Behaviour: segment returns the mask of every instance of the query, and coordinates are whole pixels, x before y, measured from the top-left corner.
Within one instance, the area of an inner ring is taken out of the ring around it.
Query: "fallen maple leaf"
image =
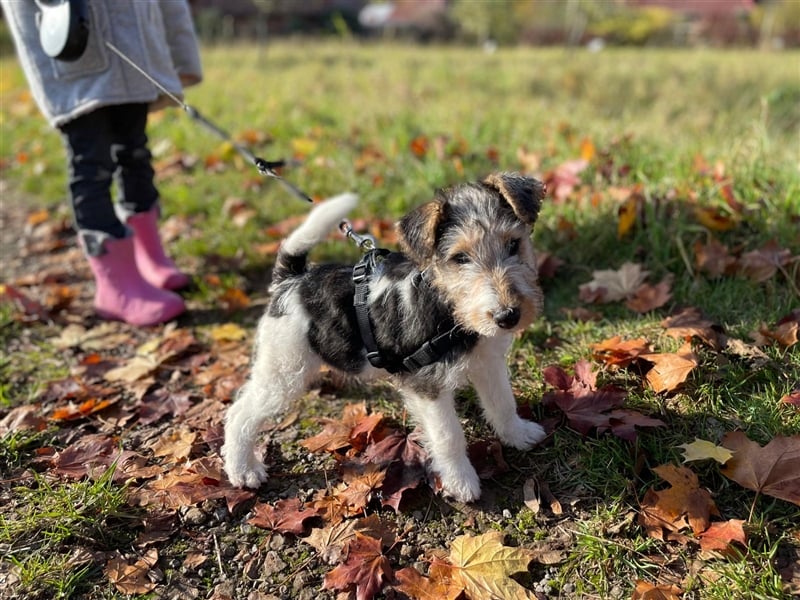
[[[771,240],[760,249],[748,252],[742,255],[739,261],[739,266],[740,270],[745,276],[753,281],[760,283],[764,282],[772,278],[780,270],[784,269],[787,264],[792,260],[791,252],[787,249],[781,248],[775,240]]]
[[[719,463],[724,465],[733,455],[731,451],[724,447],[715,445],[714,443],[706,440],[695,438],[694,442],[677,446],[684,449],[684,463],[700,460],[712,459]]]
[[[380,540],[384,546],[391,546],[396,538],[395,534],[378,515],[374,514],[358,519],[350,519],[327,525],[323,528],[315,528],[304,541],[316,549],[323,561],[330,565],[340,563],[347,543],[356,537],[356,532]]]
[[[709,528],[711,514],[719,515],[718,510],[709,492],[701,488],[696,474],[687,468],[670,465],[662,465],[652,470],[672,486],[668,489],[657,491],[649,488],[642,501],[639,516],[639,523],[644,526],[649,536],[662,540],[666,539],[685,542],[688,538],[679,533],[682,529],[690,527],[696,536]]]
[[[668,275],[665,279],[655,285],[644,283],[637,288],[632,296],[626,300],[625,305],[632,310],[639,313],[646,313],[661,307],[669,301],[672,296],[671,288],[673,276]]]
[[[702,550],[707,551],[717,551],[724,552],[728,550],[732,542],[737,542],[745,547],[747,540],[746,534],[743,528],[744,520],[732,519],[728,521],[711,523],[708,529],[698,535],[700,545]]]
[[[698,364],[697,356],[691,351],[691,346],[688,342],[675,353],[663,353],[643,354],[641,358],[654,364],[653,368],[646,375],[646,380],[656,393],[673,391],[687,379],[689,374]]]
[[[347,590],[355,587],[357,600],[372,600],[387,582],[393,580],[394,574],[389,559],[383,554],[381,540],[364,535],[356,532],[354,539],[350,540],[347,545],[347,556],[344,562],[325,575],[323,589]]]
[[[784,395],[780,400],[780,402],[793,406],[798,409],[800,409],[800,386],[788,394]],[[0,426],[0,433],[2,433],[2,429]]]
[[[593,272],[593,280],[579,287],[579,296],[582,301],[592,303],[608,303],[622,300],[633,297],[648,275],[647,271],[642,270],[641,265],[634,263],[626,262],[617,270],[597,270]]]
[[[584,359],[575,364],[575,373],[572,377],[559,367],[554,366],[546,367],[542,372],[544,380],[559,391],[547,392],[543,395],[543,402],[547,405],[554,405],[564,412],[571,427],[583,435],[587,435],[592,428],[609,426],[609,417],[605,412],[622,405],[626,392],[613,386],[606,386],[598,390],[596,386],[596,373],[591,372],[591,365]]]
[[[407,567],[396,572],[395,577],[398,583],[393,587],[413,600],[455,600],[462,595],[463,587],[455,583],[449,575],[449,569],[447,569],[448,575],[436,577],[434,572],[431,577],[426,577],[412,567]]]
[[[117,552],[115,557],[109,560],[105,567],[104,572],[109,581],[114,584],[117,590],[125,594],[142,594],[150,592],[157,586],[148,576],[151,568],[155,566],[158,560],[158,552],[156,548],[150,548],[145,555],[133,561],[124,558]]]
[[[229,322],[213,327],[209,332],[210,337],[216,342],[239,341],[247,337],[247,332],[241,327],[235,323],[231,323]]]
[[[641,580],[637,580],[635,589],[630,600],[678,600],[683,591],[673,584],[654,584]]]
[[[519,547],[510,547],[503,545],[503,534],[497,531],[490,531],[478,536],[462,535],[453,540],[448,560],[452,567],[451,574],[453,582],[462,588],[467,597],[475,599],[490,598],[500,600],[534,599],[533,593],[523,587],[509,576],[517,573],[527,571],[528,565],[534,558],[533,551]]]
[[[305,530],[305,521],[318,516],[316,510],[301,508],[300,498],[291,498],[277,501],[274,506],[263,503],[258,503],[252,508],[253,516],[248,520],[249,524],[283,533],[302,534]]]
[[[726,347],[727,340],[722,327],[705,317],[697,307],[686,307],[664,319],[660,325],[666,329],[667,334],[675,338],[684,339],[688,337],[696,337],[716,350]]]
[[[178,462],[182,461],[190,456],[193,445],[197,437],[197,432],[186,428],[174,429],[158,437],[150,447],[155,457],[165,457],[173,461]]]
[[[712,278],[717,278],[723,275],[732,273],[736,266],[737,262],[736,258],[730,254],[728,248],[716,240],[712,238],[704,245],[700,240],[696,241],[693,247],[695,256],[695,264],[698,270],[707,274]]]
[[[733,451],[734,455],[721,470],[724,475],[748,489],[800,505],[800,435],[790,437],[778,436],[774,438],[764,447],[751,440],[741,431],[726,433],[721,442],[723,446]]]
[[[592,355],[594,359],[599,360],[610,366],[620,368],[624,368],[643,354],[647,354],[652,352],[649,342],[644,338],[639,338],[631,340],[624,340],[619,336],[615,336],[601,342],[589,345],[593,351]]]

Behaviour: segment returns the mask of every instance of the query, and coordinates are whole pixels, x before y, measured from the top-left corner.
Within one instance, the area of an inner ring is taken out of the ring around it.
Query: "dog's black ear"
[[[483,182],[497,190],[510,206],[518,219],[524,223],[532,226],[536,221],[546,190],[544,183],[535,179],[517,173],[504,172],[489,175]]]
[[[431,260],[434,254],[439,235],[440,227],[446,217],[447,211],[447,203],[442,199],[436,199],[421,206],[405,215],[397,224],[398,241],[402,251],[414,262],[419,265],[423,265]]]

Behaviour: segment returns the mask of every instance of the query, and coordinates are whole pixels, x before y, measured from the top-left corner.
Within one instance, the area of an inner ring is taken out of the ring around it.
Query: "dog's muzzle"
[[[511,329],[519,323],[520,317],[520,310],[516,307],[507,307],[499,310],[493,314],[494,321],[500,328],[507,329]]]

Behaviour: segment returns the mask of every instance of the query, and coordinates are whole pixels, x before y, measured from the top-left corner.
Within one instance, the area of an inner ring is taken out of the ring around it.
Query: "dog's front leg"
[[[424,443],[431,457],[431,469],[439,476],[444,494],[463,502],[470,502],[478,499],[480,495],[480,480],[474,468],[467,457],[467,446],[465,437],[455,409],[453,392],[449,390],[442,391],[437,397],[426,396],[407,389],[402,389],[403,398],[412,418],[422,427]]]
[[[479,397],[486,419],[504,444],[522,450],[526,450],[539,443],[546,437],[545,431],[539,424],[520,418],[517,413],[516,401],[510,384],[506,362],[506,354],[510,341],[499,338],[485,338],[480,340],[470,357],[468,376]]]

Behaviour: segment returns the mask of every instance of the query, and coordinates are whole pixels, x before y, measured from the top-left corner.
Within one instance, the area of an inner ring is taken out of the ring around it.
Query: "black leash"
[[[392,373],[412,373],[426,366],[436,363],[456,347],[466,345],[477,340],[478,334],[474,332],[469,332],[456,325],[449,330],[427,341],[414,352],[398,361],[388,360],[380,350],[374,336],[369,307],[369,285],[373,274],[386,255],[390,254],[389,250],[376,247],[374,237],[366,235],[362,236],[354,232],[348,220],[343,220],[340,224],[340,230],[357,244],[365,253],[359,262],[354,266],[352,279],[355,285],[354,304],[360,335],[367,351],[367,359],[373,367],[384,369]],[[419,281],[424,284],[424,278],[420,274]]]

